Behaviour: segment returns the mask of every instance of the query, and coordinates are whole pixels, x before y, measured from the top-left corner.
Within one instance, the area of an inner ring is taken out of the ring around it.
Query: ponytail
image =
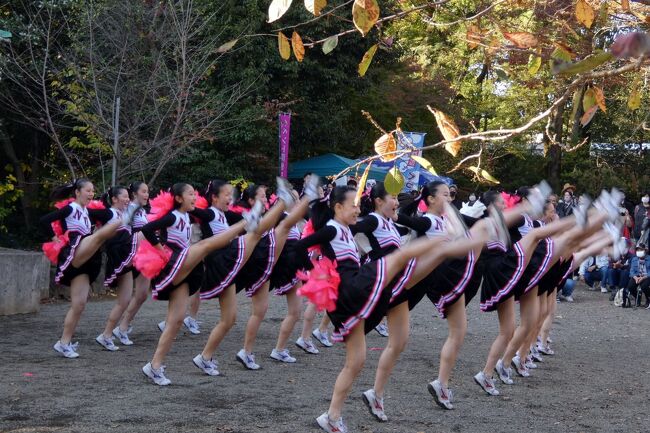
[[[119,195],[123,191],[128,191],[126,187],[118,185],[111,187],[106,191],[102,195],[100,199],[107,210],[113,206],[112,199]]]
[[[314,231],[317,231],[325,226],[328,221],[334,217],[334,209],[336,205],[343,203],[346,199],[347,193],[356,191],[356,188],[345,186],[336,186],[331,190],[329,194],[314,203],[311,210],[311,218]]]
[[[58,187],[53,190],[50,196],[51,200],[60,200],[72,197],[76,191],[81,190],[86,184],[90,183],[90,180],[86,178],[80,178],[69,183]]]

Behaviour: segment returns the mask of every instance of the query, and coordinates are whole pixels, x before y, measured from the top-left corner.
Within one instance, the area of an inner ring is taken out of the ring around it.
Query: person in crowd
[[[556,213],[558,214],[559,218],[563,218],[573,214],[573,209],[576,205],[576,201],[574,197],[575,190],[574,186],[569,184],[565,184],[562,193],[562,201],[559,202],[556,208]]]
[[[630,277],[630,260],[634,255],[634,251],[632,251],[631,255],[629,251],[627,253],[616,260],[610,258],[610,263],[607,270],[606,281],[606,285],[610,293],[610,301],[613,301],[619,289],[627,287]]]
[[[574,302],[573,294],[576,282],[573,278],[567,278],[558,295],[558,300],[567,302],[571,303]]]
[[[648,275],[648,262],[646,258],[647,252],[646,244],[639,244],[636,248],[636,255],[630,260],[630,276],[628,284],[623,295],[623,307],[639,306],[641,298],[638,294],[639,289],[646,295],[646,308],[650,307],[650,279]]]
[[[647,246],[647,227],[650,216],[650,192],[645,192],[641,198],[641,202],[634,209],[633,215],[634,219],[633,224],[633,239],[638,243],[643,243]],[[643,238],[642,237],[642,232],[645,232]]]
[[[557,210],[558,200],[558,195],[554,193],[553,193],[549,195],[548,199],[549,203],[553,204],[556,208]]]
[[[597,256],[592,256],[588,258],[580,265],[579,274],[581,279],[586,283],[590,290],[594,290],[595,282],[599,282],[603,283],[601,287],[601,292],[606,293],[608,292],[605,284],[608,266],[609,266],[609,255],[599,255]]]
[[[451,205],[455,207],[456,209],[460,210],[463,204],[458,195],[458,189],[457,185],[453,184],[449,186],[449,192],[451,200]]]

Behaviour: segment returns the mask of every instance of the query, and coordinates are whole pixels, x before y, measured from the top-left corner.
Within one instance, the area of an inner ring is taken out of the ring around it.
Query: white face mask
[[[647,204],[650,203],[650,197],[642,197],[642,202],[643,204]]]
[[[637,257],[641,258],[645,257],[645,251],[637,251],[636,254]]]

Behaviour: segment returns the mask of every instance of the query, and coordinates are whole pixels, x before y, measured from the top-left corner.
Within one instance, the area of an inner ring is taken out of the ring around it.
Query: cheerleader
[[[132,227],[127,225],[122,225],[118,230],[117,234],[105,243],[105,252],[107,257],[104,286],[117,288],[117,301],[110,313],[103,332],[96,337],[96,342],[109,351],[115,351],[120,348],[114,344],[112,333],[118,321],[129,304],[133,287],[132,260],[135,255],[137,246],[137,237],[132,235]],[[99,214],[94,216],[96,220],[104,224],[121,220],[123,212],[127,210],[130,201],[127,189],[122,186],[113,186],[101,197],[106,208]]]
[[[86,304],[91,283],[96,279],[101,267],[101,254],[99,250],[104,243],[114,236],[121,227],[131,224],[135,209],[124,213],[121,218],[106,224],[91,234],[91,217],[87,206],[94,197],[94,187],[90,180],[83,178],[56,189],[52,194],[52,199],[59,200],[74,194],[74,198],[70,200],[58,210],[50,213],[41,218],[40,223],[53,238],[52,242],[43,246],[50,259],[55,259],[57,266],[55,280],[57,284],[69,286],[71,291],[71,305],[64,322],[63,334],[58,342],[54,345],[54,349],[66,358],[78,358],[77,343],[70,342]]]
[[[350,226],[356,223],[359,209],[355,202],[355,190],[349,187],[335,187],[327,198],[314,204],[312,211],[315,233],[297,242],[295,247],[299,257],[306,261],[308,247],[319,245],[324,257],[314,265],[307,261],[306,266],[318,266],[310,274],[312,278],[305,284],[303,292],[314,289],[320,293],[314,294],[320,298],[323,291],[337,291],[336,300],[327,299],[328,314],[335,327],[334,340],[346,342],[346,363],[336,380],[329,410],[317,418],[318,425],[327,432],[347,431],[341,416],[341,409],[353,383],[363,367],[366,354],[365,334],[374,328],[385,314],[392,294],[390,283],[407,265],[412,258],[432,254],[432,245],[440,245],[440,240],[418,240],[379,259],[361,265],[358,251]],[[338,278],[321,279],[322,271],[338,274]],[[330,267],[335,260],[334,269]]]
[[[202,352],[193,358],[193,363],[206,374],[213,376],[219,375],[218,366],[213,356],[224,337],[235,324],[237,308],[235,281],[247,262],[252,256],[263,235],[274,227],[287,206],[292,204],[293,200],[288,184],[284,179],[278,178],[278,193],[279,199],[263,218],[258,228],[234,239],[229,245],[210,254],[205,261],[206,274],[201,289],[201,300],[218,297],[221,311],[219,323],[212,330]],[[212,236],[228,229],[230,223],[241,217],[227,209],[232,202],[233,187],[221,180],[216,180],[209,183],[206,195],[212,206],[204,211],[194,211],[193,215],[201,221],[204,236]],[[255,364],[254,355],[240,352],[243,362],[238,355],[237,359],[244,363]],[[256,196],[257,188],[253,187],[246,196],[252,191],[251,198]],[[260,198],[264,199],[266,194],[259,194]],[[257,201],[260,205],[263,201]]]
[[[331,322],[326,314],[324,314],[318,327],[312,330],[314,320],[317,313],[317,306],[310,302],[308,302],[303,313],[303,324],[300,337],[297,339],[295,345],[310,354],[318,354],[319,350],[315,346],[312,340],[312,336],[324,347],[332,347],[333,343],[330,341],[328,328]]]
[[[134,292],[124,313],[118,326],[113,329],[112,333],[122,344],[127,346],[133,344],[129,337],[132,329],[131,322],[147,298],[151,283],[150,279],[146,277],[134,267],[132,268],[134,283]],[[129,208],[138,208],[134,215],[132,229],[134,238],[139,244],[144,238],[141,232],[142,228],[148,223],[147,216],[147,211],[149,200],[149,189],[146,183],[138,181],[134,182],[129,185],[129,191],[130,201]]]
[[[144,248],[136,257],[136,264],[142,272],[145,266],[155,259],[155,254],[169,256],[162,261],[162,267],[152,280],[153,287],[152,294],[154,299],[169,301],[165,328],[160,337],[153,358],[142,369],[143,373],[157,385],[168,385],[172,382],[165,376],[163,363],[182,324],[190,295],[199,290],[203,276],[202,261],[208,254],[217,249],[226,247],[243,230],[254,231],[259,221],[260,206],[256,206],[242,221],[214,236],[210,237],[190,246],[191,224],[188,212],[195,210],[196,195],[191,185],[184,183],[177,183],[171,187],[172,210],[159,219],[148,223],[141,230],[146,239],[157,251],[138,258],[140,254],[145,255]],[[164,241],[164,248],[156,231],[161,231],[161,237]]]

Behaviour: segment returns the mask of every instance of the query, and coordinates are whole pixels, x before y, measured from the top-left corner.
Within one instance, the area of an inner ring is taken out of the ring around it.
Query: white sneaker
[[[543,362],[543,358],[535,345],[531,349],[530,353],[529,355],[534,362]]]
[[[434,399],[439,406],[444,409],[450,410],[454,409],[452,402],[453,395],[451,391],[443,386],[438,379],[428,384],[428,389],[430,393],[434,398]]]
[[[567,296],[563,299],[567,302],[572,303],[574,302],[574,298],[571,296]]]
[[[537,364],[534,363],[532,358],[530,355],[526,357],[524,366],[529,369],[534,369],[538,368]]]
[[[270,356],[271,358],[281,362],[288,363],[294,363],[296,362],[296,358],[291,356],[288,349],[284,349],[280,351],[278,351],[274,348],[271,353]]]
[[[322,332],[317,328],[312,333],[312,334],[322,345],[326,347],[330,347],[334,345],[333,344],[329,339],[328,331]]]
[[[236,354],[236,359],[242,363],[247,369],[252,370],[256,370],[261,369],[259,365],[255,363],[255,358],[253,354],[247,354],[243,348]]]
[[[70,343],[64,344],[57,340],[57,343],[53,346],[54,350],[60,353],[67,358],[76,358],[80,355],[76,352],[77,346],[78,348],[78,343]]]
[[[389,336],[389,332],[387,326],[383,323],[381,323],[374,328],[380,335],[384,337],[388,337]]]
[[[532,207],[531,214],[535,216],[539,215],[540,217],[543,213],[544,207],[547,199],[552,191],[550,186],[544,179],[541,182],[531,189],[527,198],[528,201]]]
[[[555,353],[549,345],[545,345],[547,346],[543,346],[540,348],[538,348],[539,352],[546,355],[551,355],[549,356],[555,355]]]
[[[263,203],[257,199],[251,210],[242,214],[243,219],[246,221],[245,228],[246,232],[250,233],[255,231],[259,225],[264,207]]]
[[[368,408],[371,414],[376,417],[378,421],[383,422],[388,421],[388,417],[384,414],[383,398],[378,398],[375,393],[374,389],[370,389],[362,393],[362,397]]]
[[[502,382],[507,385],[512,385],[514,382],[512,378],[512,368],[506,368],[503,364],[503,362],[500,358],[497,362],[495,369],[496,372]]]
[[[311,340],[305,340],[301,337],[299,337],[294,344],[306,352],[312,354],[318,354],[319,350],[315,347]]]
[[[164,372],[164,366],[157,370],[152,367],[151,363],[147,363],[142,369],[143,373],[156,384],[160,386],[165,386],[171,384],[171,381],[165,377]]]
[[[160,321],[157,326],[160,331],[160,332],[164,332],[165,326],[166,328],[166,322],[164,321]]]
[[[529,377],[530,373],[526,367],[521,361],[520,357],[518,356],[514,356],[516,357],[513,357],[511,362],[517,373],[522,377]]]
[[[320,181],[320,177],[316,175],[311,175],[305,185],[304,184],[303,191],[304,195],[311,201],[312,201],[320,197],[319,196],[318,188]]]
[[[187,316],[183,321],[184,324],[191,334],[196,335],[200,334],[199,322],[190,316]]]
[[[295,202],[295,200],[292,194],[293,187],[291,185],[287,180],[281,177],[276,177],[277,189],[276,194],[278,198],[282,200],[285,204],[285,208],[291,208]]]
[[[119,340],[123,345],[128,346],[133,345],[133,342],[129,339],[128,335],[128,331],[126,332],[122,332],[119,327],[114,328],[112,332],[115,337],[119,339]]]
[[[205,360],[202,356],[202,354],[199,354],[193,358],[193,363],[206,374],[212,376],[216,376],[220,375],[217,363],[213,359]]]
[[[331,433],[348,433],[348,429],[344,423],[342,417],[337,420],[331,420],[327,412],[326,412],[319,416],[316,420],[317,424],[326,432]]]
[[[113,341],[113,337],[106,338],[103,334],[101,334],[96,337],[95,341],[107,350],[110,351],[116,351],[120,348],[116,346]]]
[[[608,293],[608,292],[607,288],[601,285],[601,293]]]
[[[490,376],[485,375],[483,371],[481,371],[475,375],[474,379],[476,382],[488,395],[497,396],[501,393],[495,388],[494,379]]]

